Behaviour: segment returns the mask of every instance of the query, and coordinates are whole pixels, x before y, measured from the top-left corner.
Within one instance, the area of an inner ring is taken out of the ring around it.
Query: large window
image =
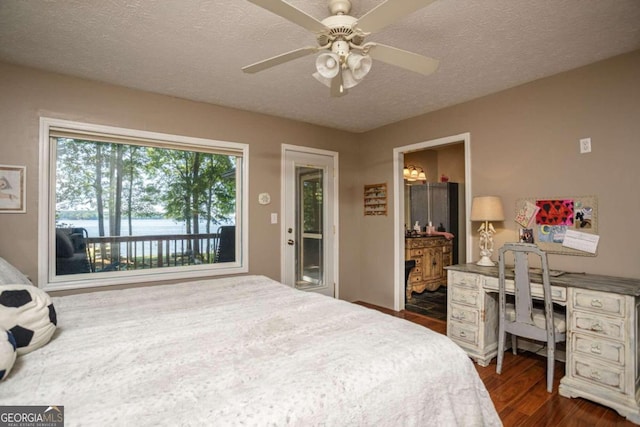
[[[246,222],[246,165],[248,146],[242,144],[139,131],[43,118],[41,122],[41,156],[39,286],[51,289],[64,289],[246,272],[247,234],[243,226]]]

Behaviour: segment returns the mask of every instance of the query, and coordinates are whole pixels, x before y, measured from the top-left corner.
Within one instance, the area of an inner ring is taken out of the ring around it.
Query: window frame
[[[247,273],[249,269],[248,245],[249,239],[248,221],[249,169],[249,145],[247,144],[109,126],[44,117],[40,117],[39,171],[38,248],[38,286],[48,291],[80,289],[147,282],[174,281],[193,278]],[[228,154],[233,152],[239,157],[236,172],[237,187],[236,241],[241,244],[236,249],[238,255],[235,262],[216,264],[207,264],[139,270],[103,272],[89,276],[85,274],[56,276],[55,271],[55,237],[56,189],[55,180],[57,156],[56,147],[52,145],[50,134],[53,129],[82,133],[96,133],[111,136],[115,139],[148,140],[160,145],[166,144],[167,148],[181,148],[194,151],[201,147],[204,151],[219,150]]]

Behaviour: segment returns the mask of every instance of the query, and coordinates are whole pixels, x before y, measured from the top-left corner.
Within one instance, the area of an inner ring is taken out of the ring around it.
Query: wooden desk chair
[[[506,334],[510,333],[512,337],[512,345],[513,353],[517,354],[517,336],[546,342],[547,350],[547,391],[552,393],[554,372],[555,344],[566,340],[566,316],[554,313],[549,276],[549,271],[546,253],[533,244],[519,243],[507,243],[499,251],[499,332],[498,339],[497,374],[501,373],[505,347]],[[529,255],[539,256],[542,266],[542,278],[544,294],[544,309],[534,308],[532,299],[529,272]],[[515,263],[515,304],[507,304],[505,292],[505,256],[508,252],[512,252]]]

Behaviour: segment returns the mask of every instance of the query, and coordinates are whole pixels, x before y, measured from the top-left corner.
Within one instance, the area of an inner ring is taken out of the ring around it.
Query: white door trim
[[[281,144],[281,205],[280,209],[281,215],[280,229],[281,241],[281,256],[280,281],[284,282],[286,271],[285,255],[288,236],[286,230],[286,225],[284,221],[286,208],[285,197],[285,190],[286,178],[285,174],[286,152],[296,152],[306,154],[314,154],[327,156],[333,158],[333,171],[334,175],[333,180],[333,221],[334,225],[333,233],[332,246],[329,251],[333,265],[332,272],[332,277],[326,279],[333,279],[334,289],[334,297],[339,299],[339,196],[339,154],[338,152],[308,147],[285,144]]]
[[[471,200],[471,160],[470,133],[465,133],[417,143],[405,146],[394,148],[393,154],[394,222],[394,310],[399,311],[405,309],[404,248],[404,181],[403,177],[404,159],[404,153],[460,142],[464,142],[465,172],[465,210],[467,221],[470,216]],[[467,260],[471,259],[472,240],[471,227],[466,227],[466,256]]]

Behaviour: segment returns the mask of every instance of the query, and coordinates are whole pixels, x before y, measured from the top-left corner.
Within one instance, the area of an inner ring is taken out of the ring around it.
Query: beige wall
[[[270,225],[270,212],[279,212],[280,200],[280,152],[282,143],[339,151],[340,173],[340,223],[342,227],[340,241],[342,265],[340,270],[341,298],[355,299],[358,293],[359,269],[352,267],[361,263],[357,246],[361,208],[349,202],[363,195],[355,173],[358,160],[354,134],[283,119],[118,87],[0,63],[0,164],[27,165],[27,214],[0,214],[0,256],[11,262],[33,279],[37,277],[38,150],[39,117],[43,116],[136,129],[245,143],[250,144],[249,220],[250,242],[250,273],[266,275],[275,279],[280,278],[280,250],[279,225]],[[258,204],[257,195],[262,192],[272,193],[272,203],[266,207]]]
[[[472,196],[496,194],[502,197],[508,219],[497,227],[496,247],[507,241],[517,241],[516,223],[512,220],[516,200],[525,197],[539,197],[595,195],[598,199],[600,244],[597,257],[549,255],[551,267],[556,269],[640,278],[640,234],[634,220],[640,209],[640,172],[638,166],[640,154],[640,50],[631,53],[560,74],[359,135],[360,143],[366,145],[363,156],[365,182],[392,182],[392,148],[453,135],[470,132]],[[363,257],[361,298],[372,303],[393,307],[393,216],[364,220],[360,241],[370,256]],[[579,154],[578,139],[592,137],[593,153]],[[478,251],[474,243],[474,259]]]
[[[640,51],[591,65],[358,135],[311,125],[87,81],[0,63],[0,163],[27,165],[28,193],[27,214],[0,214],[0,254],[32,277],[36,277],[38,174],[38,117],[45,116],[160,132],[250,143],[250,272],[279,278],[279,227],[269,225],[269,215],[280,204],[280,143],[286,143],[334,150],[340,152],[340,273],[341,297],[348,300],[362,300],[388,307],[393,307],[393,215],[370,217],[362,216],[362,184],[389,182],[390,202],[393,198],[392,156],[393,148],[470,131],[472,195],[501,195],[509,219],[497,227],[496,246],[516,239],[516,226],[509,216],[518,198],[531,197],[596,195],[599,203],[600,252],[596,258],[550,255],[552,268],[639,278],[640,270],[639,234],[633,220],[640,209],[638,160],[640,156]],[[592,137],[593,153],[582,155],[578,153],[578,139]],[[257,194],[266,191],[272,193],[272,204],[266,207],[257,204]]]
[[[439,182],[443,174],[448,177],[450,182],[455,182],[463,185],[465,181],[464,143],[459,143],[446,146],[437,150],[438,156],[438,162],[437,181]]]

